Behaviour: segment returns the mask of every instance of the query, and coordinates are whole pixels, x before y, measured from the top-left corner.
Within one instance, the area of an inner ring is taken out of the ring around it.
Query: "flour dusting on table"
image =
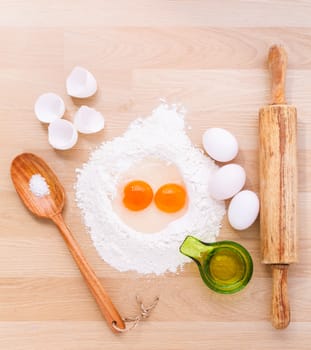
[[[167,272],[175,272],[186,262],[191,260],[179,252],[179,247],[187,235],[193,235],[205,241],[215,241],[225,211],[224,202],[214,200],[209,196],[208,183],[210,175],[218,168],[210,158],[204,155],[200,149],[193,146],[185,131],[184,111],[180,108],[162,103],[152,113],[150,117],[137,119],[130,124],[128,129],[123,135],[103,144],[91,154],[89,161],[77,170],[76,197],[77,203],[82,212],[84,220],[99,255],[109,264],[120,271],[134,270],[140,273],[154,273],[158,275]],[[130,167],[148,157],[156,158],[173,163],[178,167],[182,176],[187,190],[189,201],[188,209],[184,216],[172,222],[164,229],[156,233],[148,234],[136,231],[125,224],[112,209],[112,201],[116,195],[118,182],[122,176]]]

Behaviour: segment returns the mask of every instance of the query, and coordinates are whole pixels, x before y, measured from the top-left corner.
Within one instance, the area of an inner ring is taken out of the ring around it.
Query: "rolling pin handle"
[[[285,93],[285,83],[287,63],[287,55],[285,49],[281,46],[274,45],[270,49],[268,59],[268,63],[271,75],[272,85],[272,92],[271,90],[272,98],[272,104],[286,104]]]
[[[282,329],[286,328],[289,324],[290,320],[290,310],[287,289],[287,282],[288,266],[290,265],[284,264],[276,264],[272,265],[273,275],[273,284],[272,307],[272,322],[273,326],[277,329]]]

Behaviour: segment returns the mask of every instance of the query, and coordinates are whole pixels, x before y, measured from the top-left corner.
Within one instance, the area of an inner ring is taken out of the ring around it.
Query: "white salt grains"
[[[37,197],[43,197],[50,194],[49,186],[48,185],[44,177],[43,177],[39,174],[33,174],[29,182],[29,188],[32,193]]]

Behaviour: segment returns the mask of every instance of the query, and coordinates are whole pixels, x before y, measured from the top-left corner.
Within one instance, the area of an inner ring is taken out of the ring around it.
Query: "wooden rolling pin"
[[[296,131],[297,121],[296,107],[285,104],[285,77],[287,62],[287,57],[284,48],[274,45],[269,51],[268,62],[272,80],[272,104],[259,109],[259,135],[260,143],[259,154],[260,176],[260,202],[261,206],[260,219],[260,225],[262,260],[263,264],[270,264],[273,272],[272,319],[273,326],[278,329],[286,328],[290,321],[290,311],[287,290],[287,275],[289,264],[297,261],[296,199],[297,191]]]

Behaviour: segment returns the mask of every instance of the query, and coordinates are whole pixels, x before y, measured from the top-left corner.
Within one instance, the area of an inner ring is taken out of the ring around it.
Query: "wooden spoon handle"
[[[270,49],[268,59],[268,63],[271,75],[272,81],[272,104],[286,104],[285,93],[285,83],[287,63],[287,55],[285,50],[283,47],[274,45]]]
[[[273,284],[272,307],[272,322],[274,327],[278,329],[283,329],[287,327],[290,321],[290,309],[287,291],[287,285],[288,265],[285,264],[281,265],[275,264],[277,265],[272,265],[273,275]]]
[[[114,322],[119,328],[124,329],[125,325],[120,315],[94,272],[87,262],[81,251],[79,246],[72,234],[66,225],[63,218],[61,214],[52,217],[53,222],[57,225],[73,257],[81,272],[99,307],[109,326],[113,332],[117,333],[117,330],[113,326]]]

